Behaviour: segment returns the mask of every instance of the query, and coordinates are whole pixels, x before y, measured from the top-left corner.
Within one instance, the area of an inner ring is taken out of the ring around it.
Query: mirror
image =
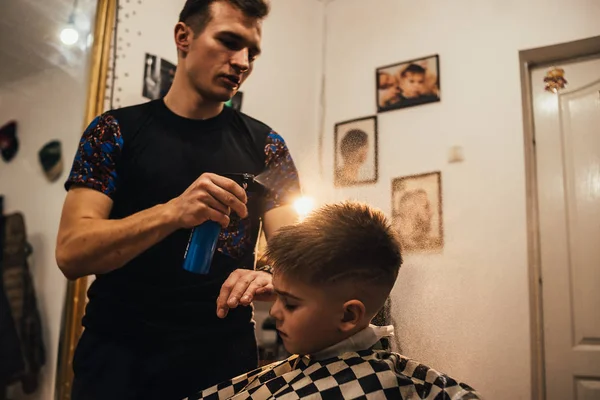
[[[550,125],[567,104],[592,104],[599,75],[593,75],[600,50],[599,34],[600,9],[560,0],[561,17],[551,8],[495,1],[414,4],[395,0],[379,0],[377,7],[363,0],[276,0],[262,28],[262,51],[251,76],[226,105],[269,125],[284,138],[300,174],[303,191],[313,207],[344,199],[362,200],[386,212],[402,239],[405,263],[380,322],[397,326],[392,348],[476,387],[486,398],[554,398],[552,357],[572,360],[580,368],[590,367],[563,348],[574,339],[583,350],[596,349],[600,339],[599,298],[587,285],[598,271],[584,262],[569,264],[565,254],[583,249],[584,258],[598,260],[592,244],[557,240],[568,228],[549,218],[569,205],[546,202],[560,197],[582,206],[576,191],[569,192],[569,175],[548,160],[560,160],[560,129],[534,130],[542,124]],[[5,215],[22,214],[26,221],[30,273],[35,290],[46,360],[37,375],[36,397],[47,399],[71,399],[73,353],[83,330],[81,323],[93,277],[67,281],[55,265],[55,242],[65,193],[64,184],[84,128],[101,113],[159,99],[168,92],[178,65],[173,32],[184,1],[134,0],[5,0],[0,9],[0,191]],[[254,312],[261,364],[285,355],[275,336],[267,303],[256,303]],[[599,374],[586,368],[585,378],[567,376],[581,398],[596,396]],[[569,279],[565,269],[556,274],[545,260],[554,258],[551,248],[570,268],[582,290],[560,285]],[[575,291],[572,315],[554,317],[571,298],[542,292],[549,287]],[[597,199],[597,174],[579,164],[577,172],[588,177],[588,199]],[[575,339],[566,331],[544,332],[544,324],[572,320]],[[568,222],[569,232],[595,238],[595,227]],[[568,209],[584,221],[594,221],[596,203],[589,208]],[[19,381],[7,389],[12,399],[28,399]],[[598,142],[569,142],[582,154]],[[258,266],[266,239],[262,235],[257,246]],[[553,225],[556,235],[543,230]]]
[[[84,299],[86,283],[68,284],[56,266],[54,253],[56,236],[64,194],[62,183],[75,151],[82,129],[90,117],[101,110],[96,99],[103,88],[98,85],[105,67],[100,55],[108,37],[103,30],[111,20],[106,12],[97,15],[97,10],[107,7],[96,0],[62,0],[38,1],[5,0],[0,7],[0,146],[3,155],[0,164],[0,194],[4,198],[3,224],[5,244],[18,239],[16,232],[23,232],[27,249],[22,258],[4,259],[2,296],[7,296],[21,346],[22,365],[11,372],[5,368],[9,359],[0,356],[3,374],[0,378],[0,397],[13,399],[32,398],[55,399],[55,390],[63,390],[61,382],[68,381],[69,362],[59,362],[69,357],[80,329],[76,324],[64,325],[63,313],[64,303],[78,305],[76,298]],[[8,232],[9,221],[18,221],[20,216],[24,222],[17,231]],[[76,306],[68,309],[68,313],[81,315]],[[59,341],[65,345],[59,352]],[[4,319],[0,325],[9,326]]]

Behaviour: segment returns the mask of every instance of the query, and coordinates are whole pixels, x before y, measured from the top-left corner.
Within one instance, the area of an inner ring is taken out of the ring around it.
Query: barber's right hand
[[[208,220],[214,221],[226,228],[229,224],[230,220],[229,216],[232,211],[238,214],[241,218],[245,218],[248,214],[246,205],[247,199],[245,190],[233,180],[211,173],[204,173],[179,196],[170,201],[168,204],[173,210],[177,222],[180,227],[188,229],[199,225]]]

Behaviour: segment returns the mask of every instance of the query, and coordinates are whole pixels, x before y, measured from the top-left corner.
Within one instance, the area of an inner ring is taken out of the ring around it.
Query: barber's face
[[[254,61],[260,52],[261,30],[261,24],[259,20],[245,15],[227,2],[219,1],[211,4],[212,18],[203,31],[195,37],[191,28],[187,27],[189,42],[188,48],[183,50],[184,68],[189,80],[196,90],[204,99],[225,102],[232,98],[252,71]]]

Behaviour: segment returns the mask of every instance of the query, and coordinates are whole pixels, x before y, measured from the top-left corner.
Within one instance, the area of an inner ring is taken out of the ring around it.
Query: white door
[[[531,74],[536,146],[542,278],[546,396],[547,400],[600,400],[600,54],[596,58],[556,65],[564,70],[568,86],[556,94],[544,91],[544,78],[550,67],[533,69]]]

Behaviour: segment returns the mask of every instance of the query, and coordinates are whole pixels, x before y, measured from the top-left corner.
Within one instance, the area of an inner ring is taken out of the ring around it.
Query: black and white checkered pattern
[[[426,366],[398,354],[370,349],[358,352],[351,352],[326,360],[316,361],[306,357],[293,356],[283,361],[271,364],[202,391],[186,400],[265,400],[270,399],[293,400],[318,400],[362,399],[366,400],[391,399],[411,400],[416,399],[439,400],[477,400],[481,397],[470,387]]]

